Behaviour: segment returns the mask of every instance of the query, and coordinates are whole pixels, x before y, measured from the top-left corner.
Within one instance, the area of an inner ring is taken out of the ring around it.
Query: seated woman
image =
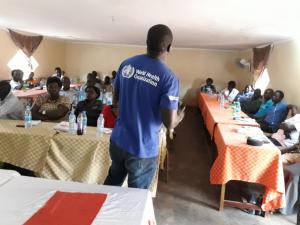
[[[11,92],[11,88],[10,84],[6,81],[0,81],[0,119],[23,119],[24,109],[23,105],[21,103],[15,95]]]
[[[94,86],[87,86],[85,90],[87,96],[85,100],[78,103],[76,108],[75,111],[76,118],[81,112],[86,111],[87,119],[87,125],[96,127],[97,125],[97,120],[102,110],[102,105],[101,101],[97,100],[98,99],[100,95],[100,89]]]
[[[48,77],[46,85],[48,94],[44,96],[39,96],[35,102],[33,107],[32,110],[32,117],[34,120],[51,121],[59,122],[60,121],[67,120],[68,113],[70,109],[71,103],[68,97],[60,96],[59,93],[62,86],[62,84],[61,80],[57,77]]]
[[[254,90],[252,85],[246,85],[243,91],[239,93],[238,97],[240,102],[242,102],[250,100],[254,94]]]
[[[214,85],[213,84],[213,79],[211,78],[207,78],[206,80],[206,84],[201,87],[200,90],[201,92],[208,93],[216,93],[216,89]]]

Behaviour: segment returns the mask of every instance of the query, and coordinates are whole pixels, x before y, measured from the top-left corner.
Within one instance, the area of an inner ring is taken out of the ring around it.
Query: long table
[[[261,208],[262,210],[267,211],[274,209],[281,208],[285,205],[285,197],[284,181],[281,154],[278,148],[271,143],[259,147],[246,145],[247,135],[237,131],[244,126],[254,129],[258,129],[257,132],[261,132],[256,122],[251,122],[251,120],[241,121],[231,119],[231,115],[227,109],[220,109],[216,98],[203,94],[199,94],[199,106],[206,126],[213,140],[216,144],[218,151],[218,155],[210,171],[210,182],[213,184],[222,184],[220,200],[220,210],[223,210],[224,205],[233,206],[239,205],[225,199],[225,191],[226,183],[231,180],[237,180],[251,182],[261,184],[265,186],[265,191]],[[242,115],[246,118],[246,115]]]
[[[13,91],[13,93],[16,97],[21,98],[29,98],[36,99],[38,96],[47,94],[47,90],[45,89],[40,90],[38,89],[31,89],[27,90],[17,90]]]
[[[109,144],[110,134],[98,135],[95,127],[87,127],[87,134],[79,136],[53,130],[56,123],[42,122],[38,125],[28,129],[16,126],[23,123],[23,121],[11,120],[0,120],[0,162],[5,162],[27,169],[34,171],[38,175],[44,178],[68,181],[74,181],[92,184],[102,184],[107,176],[111,161],[109,154]],[[160,157],[164,158],[167,153],[165,135],[161,133],[160,138]],[[158,168],[156,174],[152,182],[150,189],[154,196],[155,196],[158,179]],[[159,164],[159,158],[157,163]]]
[[[255,126],[259,127],[259,125],[254,119],[250,119],[247,115],[242,112],[241,115],[242,119],[238,120],[234,120],[232,116],[232,112],[230,108],[231,107],[226,106],[226,108],[221,108],[216,96],[217,95],[213,95],[211,96],[206,94],[200,93],[199,96],[199,106],[207,129],[212,138],[213,137],[216,125],[219,124],[233,124],[240,125]]]
[[[23,124],[23,121],[9,120],[0,120],[0,142],[1,146],[0,153],[0,161],[12,164],[35,172],[44,178],[83,182],[88,183],[103,183],[111,163],[108,150],[110,134],[103,134],[102,137],[97,136],[95,127],[87,127],[87,135],[74,135],[54,130],[55,123],[44,122],[29,129],[25,129],[22,127],[15,127],[19,124]]]
[[[40,178],[36,178],[21,176],[18,173],[11,171],[0,170],[0,197],[1,201],[0,208],[0,212],[1,224],[10,225],[18,225],[22,224],[32,216],[35,212],[39,210],[56,191],[88,193],[100,193],[107,194],[107,198],[104,204],[93,220],[92,225],[117,225],[121,224],[126,225],[154,225],[156,224],[151,195],[148,190],[131,188],[114,187],[110,186],[61,181],[51,180]]]

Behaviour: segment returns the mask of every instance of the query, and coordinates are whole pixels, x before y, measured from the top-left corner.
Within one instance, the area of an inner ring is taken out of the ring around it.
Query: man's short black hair
[[[151,27],[148,32],[147,37],[147,51],[150,56],[154,58],[156,58],[166,51],[169,51],[173,40],[173,37],[172,32],[168,26],[162,24],[158,24]]]
[[[61,68],[60,67],[56,67],[55,70],[56,71],[57,70],[61,72]]]
[[[48,77],[46,84],[47,88],[49,85],[49,84],[53,83],[57,83],[60,89],[62,87],[62,83],[60,79],[57,77]]]
[[[116,77],[117,73],[115,70],[113,71],[112,72],[112,78],[114,79]]]
[[[208,82],[213,83],[213,79],[211,78],[207,78],[206,80],[206,84]]]
[[[270,88],[267,89],[263,92],[267,92],[267,91],[271,92],[272,95],[274,92],[274,90]]]
[[[100,96],[100,92],[99,88],[93,85],[90,85],[85,88],[85,92],[87,92],[87,90],[91,88],[95,90],[93,91],[95,91],[97,95],[96,99],[98,99]]]
[[[283,91],[279,90],[276,90],[275,93],[279,93],[280,94],[280,98],[283,99],[284,98],[284,94]]]
[[[2,100],[6,98],[6,97],[9,93],[11,89],[11,88],[10,84],[6,81],[0,81],[0,99]]]
[[[228,84],[228,86],[235,88],[236,86],[236,82],[234,81],[229,81]]]

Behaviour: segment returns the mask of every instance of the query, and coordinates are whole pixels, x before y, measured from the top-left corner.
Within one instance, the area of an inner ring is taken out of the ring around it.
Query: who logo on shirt
[[[135,68],[129,64],[129,65],[124,66],[122,70],[122,76],[126,78],[131,78],[135,73]]]

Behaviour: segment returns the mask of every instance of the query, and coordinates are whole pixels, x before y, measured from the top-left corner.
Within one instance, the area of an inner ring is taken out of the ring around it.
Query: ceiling
[[[244,49],[272,42],[282,41],[300,36],[300,0],[252,0],[248,1],[242,0],[127,0],[23,0],[0,0],[0,27],[39,34],[46,36],[71,40],[107,43],[144,45],[148,28],[153,25],[159,23],[168,24],[174,33],[174,47],[224,49]]]

